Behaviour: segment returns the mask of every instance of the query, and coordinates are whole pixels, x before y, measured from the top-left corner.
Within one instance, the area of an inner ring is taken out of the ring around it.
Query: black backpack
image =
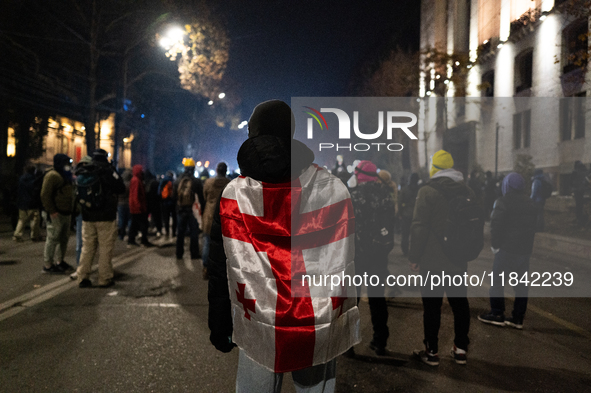
[[[453,262],[457,262],[462,263],[472,261],[478,257],[484,245],[484,237],[483,233],[484,223],[484,212],[482,207],[475,199],[470,197],[467,189],[465,194],[455,194],[451,195],[435,182],[430,182],[429,185],[443,195],[448,202],[448,213],[444,228],[444,232],[441,239],[443,251],[448,258]]]
[[[76,170],[76,198],[83,208],[91,211],[95,211],[103,209],[105,205],[105,195],[102,187],[99,168],[93,165],[88,165]]]
[[[356,242],[356,248],[363,252],[377,252],[381,254],[388,254],[394,247],[395,206],[386,187],[377,183],[360,186],[352,192],[355,200],[356,216],[359,219],[360,227],[362,222],[370,225],[364,225],[362,229],[358,227],[356,235],[358,242]]]

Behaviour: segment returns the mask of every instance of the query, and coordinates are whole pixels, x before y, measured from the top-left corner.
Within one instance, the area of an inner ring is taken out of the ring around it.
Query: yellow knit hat
[[[451,154],[444,150],[439,150],[433,155],[431,160],[430,177],[431,177],[440,170],[452,168],[454,164],[453,158],[452,158]]]
[[[195,167],[195,162],[193,158],[183,158],[182,163],[185,167]]]

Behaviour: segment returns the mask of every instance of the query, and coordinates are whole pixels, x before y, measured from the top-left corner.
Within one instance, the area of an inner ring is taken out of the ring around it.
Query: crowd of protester
[[[63,154],[55,154],[52,167],[38,174],[35,166],[28,166],[18,183],[18,219],[12,240],[23,242],[27,224],[32,241],[45,241],[43,273],[68,274],[82,289],[94,286],[90,279],[92,261],[98,252],[98,287],[114,286],[112,256],[116,240],[127,242],[127,248],[154,247],[154,239],[174,240],[176,260],[184,259],[186,236],[190,260],[201,261],[203,280],[209,280],[209,313],[210,341],[222,353],[240,347],[236,391],[274,391],[281,383],[284,372],[291,372],[296,385],[314,391],[334,391],[337,355],[355,356],[354,346],[359,343],[359,291],[311,300],[309,296],[291,296],[290,283],[297,273],[320,267],[332,273],[356,271],[386,277],[395,232],[410,270],[422,274],[445,272],[462,274],[482,250],[484,220],[490,221],[494,274],[507,271],[528,272],[535,233],[545,231],[544,207],[554,188],[546,175],[538,168],[530,180],[515,172],[495,178],[492,173],[473,171],[467,176],[455,169],[452,154],[441,149],[431,157],[428,178],[421,179],[418,173],[393,174],[368,160],[355,162],[350,173],[340,155],[331,171],[313,164],[315,153],[293,138],[294,116],[287,104],[274,100],[257,105],[250,119],[248,137],[237,154],[242,177],[229,176],[226,163],[217,164],[215,178],[197,171],[194,158],[183,158],[183,173],[170,170],[158,177],[140,165],[117,171],[105,150],[99,149],[73,167],[71,158]],[[454,316],[454,340],[449,353],[457,364],[467,364],[469,344],[470,310],[466,285],[422,288],[424,346],[413,352],[417,359],[431,366],[439,365],[439,333],[443,300],[446,296]],[[528,287],[517,285],[512,313],[506,317],[503,287],[495,284],[490,289],[490,309],[477,317],[483,323],[522,329],[527,307]],[[388,356],[388,309],[383,286],[367,288],[373,335],[369,346],[377,356]],[[575,204],[575,222],[582,227],[588,223],[583,201],[591,186],[591,174],[585,165],[577,161],[571,178]],[[448,224],[458,205],[472,216],[469,240],[463,233],[464,247],[454,243],[453,228]],[[319,252],[317,263],[299,263],[311,254],[297,251],[300,243],[312,239]],[[72,226],[77,230],[75,267],[64,260]],[[41,221],[46,225],[46,239],[41,238]],[[273,344],[263,338],[276,335]],[[342,213],[338,215],[325,213],[337,209]],[[301,356],[290,355],[295,347]],[[314,334],[324,341],[314,342]]]

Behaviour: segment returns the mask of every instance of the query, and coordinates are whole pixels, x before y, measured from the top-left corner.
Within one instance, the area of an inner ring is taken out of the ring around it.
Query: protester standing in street
[[[175,203],[173,196],[174,172],[172,171],[167,171],[165,176],[160,182],[158,189],[158,194],[161,201],[161,205],[163,225],[165,237],[175,237],[177,228],[177,217]],[[172,226],[170,222],[172,218]]]
[[[81,207],[78,203],[75,203],[74,211],[76,215],[76,265],[78,266],[80,261],[82,246],[83,239],[82,238],[82,227],[83,223]],[[92,157],[87,155],[88,156],[84,156],[76,166],[75,171],[75,176],[80,172],[82,172],[84,167],[92,163]],[[76,273],[72,273],[71,278],[76,279],[77,275]]]
[[[217,176],[206,180],[204,186],[203,194],[206,202],[203,217],[203,251],[202,255],[203,265],[203,279],[208,279],[208,269],[207,271],[210,242],[210,236],[215,208],[223,190],[230,181],[230,179],[226,177],[227,165],[225,162],[219,162],[216,168],[216,172]]]
[[[432,156],[430,172],[431,180],[419,190],[413,216],[409,257],[412,270],[419,270],[424,278],[428,274],[440,274],[444,271],[448,275],[464,274],[467,270],[467,261],[452,259],[445,253],[443,243],[446,221],[450,210],[448,201],[457,196],[474,197],[472,190],[465,185],[462,173],[453,168],[454,162],[451,154],[443,150],[439,150]],[[465,364],[469,341],[470,311],[467,296],[467,286],[446,284],[432,289],[421,288],[423,306],[424,350],[415,350],[414,354],[431,367],[439,365],[438,344],[438,335],[441,321],[441,308],[444,295],[446,295],[454,316],[454,328],[455,336],[451,354],[457,364]]]
[[[117,235],[117,225],[116,218],[118,201],[117,194],[125,193],[125,185],[114,167],[109,163],[107,151],[98,148],[93,154],[92,163],[77,170],[77,186],[78,194],[77,199],[80,205],[82,213],[82,235],[83,243],[80,264],[77,270],[78,285],[81,289],[93,286],[90,280],[91,266],[98,250],[99,256],[98,261],[99,287],[109,287],[114,284],[113,277],[112,254]],[[88,185],[84,188],[82,184]],[[82,180],[86,180],[84,184]]]
[[[133,166],[132,170],[133,176],[130,183],[129,198],[129,205],[131,217],[131,222],[128,239],[128,247],[139,246],[136,242],[136,238],[138,231],[141,232],[141,244],[148,247],[152,246],[148,239],[148,224],[147,201],[144,183],[144,176],[143,167],[139,164]]]
[[[534,202],[527,196],[524,179],[520,174],[513,172],[503,178],[502,188],[503,196],[495,202],[491,218],[491,247],[494,254],[493,271],[494,281],[489,290],[491,310],[478,316],[481,322],[501,326],[507,325],[522,330],[528,299],[528,286],[524,284],[522,280],[518,280],[517,285],[512,286],[515,292],[515,298],[512,316],[505,318],[505,309],[504,288],[501,284],[499,277],[504,273],[508,278],[513,272],[517,273],[519,279],[529,272],[529,262],[532,253],[538,213],[538,209]]]
[[[47,233],[44,256],[44,264],[43,271],[49,273],[62,273],[74,269],[64,261],[68,243],[72,211],[74,206],[74,191],[72,183],[72,169],[71,165],[72,161],[66,154],[55,154],[53,161],[54,165],[46,171],[43,180],[41,191],[41,200],[47,216]],[[56,263],[55,259],[56,249],[59,249],[58,254],[58,262]]]
[[[38,190],[36,186],[37,180],[35,173],[36,169],[34,165],[30,165],[25,168],[25,173],[19,178],[17,206],[19,210],[19,219],[13,235],[13,240],[19,242],[23,241],[23,233],[26,225],[30,224],[30,237],[32,241],[37,241],[41,240],[40,229],[40,212],[41,204],[39,199]]]
[[[377,167],[370,161],[361,161],[355,169],[357,184],[350,192],[355,214],[355,269],[358,274],[376,275],[380,278],[380,282],[385,282],[388,275],[388,255],[394,246],[394,236],[395,204],[391,197],[392,189],[382,182],[377,172]],[[369,305],[373,330],[373,338],[369,346],[377,355],[382,356],[386,355],[386,348],[389,332],[387,324],[388,318],[388,310],[385,296],[385,286],[370,286],[367,288]]]
[[[202,213],[205,203],[203,192],[203,185],[201,180],[195,177],[195,161],[191,158],[183,158],[184,173],[173,186],[173,198],[177,204],[177,225],[176,256],[177,260],[182,260],[184,253],[184,241],[187,234],[190,236],[190,255],[192,260],[196,260],[200,258],[199,243],[200,225],[197,218],[201,219]],[[193,205],[198,201],[198,206]]]
[[[311,288],[291,281],[310,266],[306,260],[337,274],[353,267],[353,213],[348,191],[341,181],[326,170],[313,164],[315,154],[302,143],[293,139],[295,121],[289,106],[281,101],[274,100],[258,104],[249,121],[249,137],[240,148],[237,158],[242,175],[228,184],[224,191],[212,225],[209,267],[210,275],[208,296],[210,340],[219,351],[228,352],[237,344],[240,348],[236,386],[236,392],[280,392],[284,372],[291,372],[298,392],[333,392],[336,384],[336,357],[359,342],[359,318],[354,288],[341,297],[309,297]],[[316,253],[303,248],[306,243],[324,257],[319,261]],[[337,216],[323,213],[333,210],[341,212]]]

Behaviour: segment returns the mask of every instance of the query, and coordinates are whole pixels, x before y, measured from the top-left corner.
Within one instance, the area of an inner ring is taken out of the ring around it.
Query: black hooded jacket
[[[245,140],[238,153],[238,161],[242,175],[264,182],[273,183],[287,182],[296,177],[314,161],[314,153],[301,142],[294,140],[288,140],[270,135],[259,135]],[[223,352],[229,352],[234,346],[230,339],[233,329],[226,265],[226,257],[223,246],[219,202],[218,200],[212,224],[210,250],[208,266],[209,280],[208,296],[209,306],[209,313],[208,324],[211,332],[210,340],[217,349]]]

